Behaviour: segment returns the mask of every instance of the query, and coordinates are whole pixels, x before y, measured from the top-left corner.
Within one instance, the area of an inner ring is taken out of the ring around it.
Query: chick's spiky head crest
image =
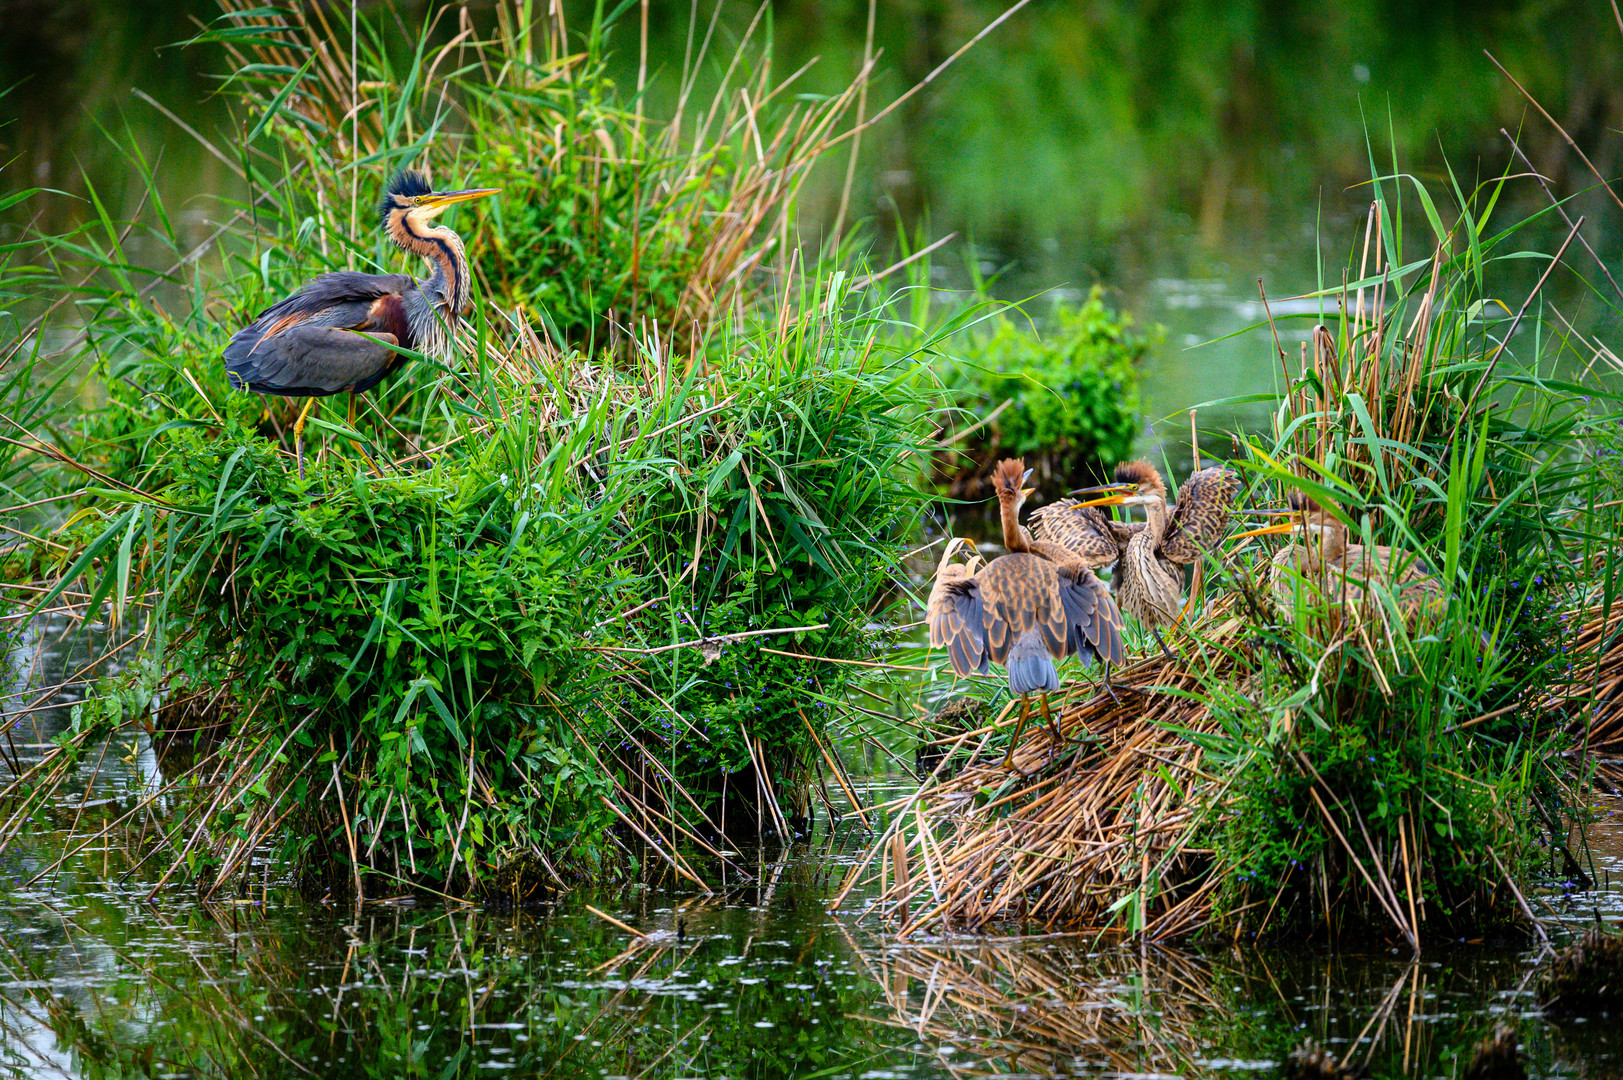
[[[997,464],[994,474],[994,481],[996,490],[1000,496],[1007,494],[1018,497],[1027,471],[1022,459],[1004,459]]]
[[[1115,470],[1114,477],[1116,483],[1137,485],[1139,493],[1156,493],[1164,496],[1166,490],[1164,482],[1156,469],[1146,461],[1139,460],[1119,464]]]

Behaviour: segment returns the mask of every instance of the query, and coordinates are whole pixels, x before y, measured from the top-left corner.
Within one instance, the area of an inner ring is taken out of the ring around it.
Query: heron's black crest
[[[379,205],[379,214],[384,227],[388,228],[388,216],[392,210],[399,208],[396,196],[408,199],[431,193],[433,189],[424,175],[416,170],[402,169],[389,181]]]

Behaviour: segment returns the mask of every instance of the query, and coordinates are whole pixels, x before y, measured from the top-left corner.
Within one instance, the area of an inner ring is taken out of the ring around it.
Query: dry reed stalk
[[[1609,604],[1602,594],[1563,615],[1568,624],[1577,628],[1566,646],[1568,655],[1580,658],[1569,676],[1538,695],[1527,707],[1536,713],[1554,712],[1568,717],[1568,728],[1579,752],[1623,758],[1623,603],[1614,600]]]
[[[1435,416],[1442,388],[1428,374],[1437,331],[1436,312],[1446,305],[1442,273],[1446,252],[1441,246],[1434,254],[1426,287],[1394,308],[1387,301],[1396,271],[1383,244],[1383,207],[1378,201],[1369,206],[1356,283],[1345,282],[1333,299],[1340,313],[1340,335],[1321,323],[1300,348],[1299,378],[1291,378],[1278,327],[1264,295],[1265,310],[1285,378],[1287,413],[1296,419],[1311,418],[1312,423],[1299,425],[1290,448],[1298,459],[1294,471],[1308,479],[1312,474],[1303,461],[1324,462],[1333,451],[1345,462],[1342,475],[1398,473],[1438,479],[1436,466],[1403,451]],[[1380,439],[1382,461],[1374,460],[1352,405],[1354,392],[1366,406]],[[1407,333],[1400,327],[1390,334],[1392,320],[1409,311]]]

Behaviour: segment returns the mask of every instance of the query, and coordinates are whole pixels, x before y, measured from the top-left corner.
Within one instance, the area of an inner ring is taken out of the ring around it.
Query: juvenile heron
[[[1104,584],[1082,563],[1058,547],[1027,540],[1017,522],[1025,470],[1020,461],[1000,462],[996,482],[1010,553],[996,558],[978,570],[951,561],[968,541],[954,537],[943,554],[928,603],[927,616],[932,647],[946,647],[956,674],[985,673],[992,661],[1006,666],[1011,694],[1022,699],[1021,715],[1004,761],[1007,765],[1030,713],[1030,694],[1041,694],[1041,709],[1053,727],[1045,695],[1060,688],[1055,660],[1077,654],[1086,664],[1097,658],[1108,664],[1124,659],[1121,615]]]
[[[1120,605],[1151,630],[1166,656],[1173,656],[1159,632],[1159,626],[1175,624],[1183,615],[1182,567],[1194,563],[1197,568],[1196,587],[1191,588],[1191,603],[1198,587],[1200,561],[1204,552],[1220,541],[1227,531],[1232,504],[1240,489],[1240,479],[1234,471],[1219,467],[1198,470],[1182,485],[1178,506],[1169,510],[1165,484],[1157,470],[1144,460],[1120,464],[1115,473],[1115,483],[1087,491],[1108,491],[1112,493],[1077,505],[1084,507],[1107,505],[1143,505],[1146,512],[1146,526],[1133,534],[1122,551],[1118,571],[1121,577]]]
[[[382,226],[397,247],[428,260],[432,273],[421,281],[406,275],[339,271],[323,274],[268,309],[232,337],[224,352],[230,387],[262,393],[309,397],[294,425],[296,460],[303,479],[302,436],[305,421],[317,397],[349,392],[352,418],[355,395],[373,388],[404,359],[396,346],[447,361],[451,355],[454,328],[469,304],[469,268],[461,238],[446,226],[433,224],[434,217],[456,203],[494,194],[498,189],[433,190],[421,173],[404,169],[389,182],[378,207]]]
[[[1300,539],[1273,555],[1270,582],[1276,605],[1286,619],[1294,622],[1298,584],[1305,582],[1317,592],[1309,601],[1326,601],[1343,610],[1362,605],[1373,581],[1380,581],[1392,594],[1404,619],[1412,624],[1420,614],[1437,612],[1443,597],[1441,580],[1415,558],[1385,545],[1349,544],[1347,526],[1305,493],[1293,490],[1288,496],[1284,522],[1239,533],[1236,538],[1298,531]]]
[[[1067,549],[1093,569],[1101,569],[1117,563],[1134,535],[1146,529],[1145,522],[1126,522],[1113,519],[1097,507],[1067,498],[1036,509],[1029,516],[1029,530],[1036,540],[1056,543]]]

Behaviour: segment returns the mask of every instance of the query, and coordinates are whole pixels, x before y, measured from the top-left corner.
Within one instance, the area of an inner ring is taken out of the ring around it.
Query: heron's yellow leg
[[[351,439],[351,445],[367,462],[374,475],[379,478],[383,478],[383,473],[380,467],[366,451],[359,440]],[[356,412],[356,395],[352,393],[349,398],[348,415],[347,425],[351,430],[355,430]]]
[[[312,396],[308,398],[305,405],[298,415],[294,427],[296,460],[298,468],[298,476],[301,482],[304,478],[304,463],[302,453],[303,440],[302,435],[305,423],[308,415],[317,401],[316,397]]]
[[[1056,742],[1064,742],[1064,738],[1059,728],[1055,714],[1051,711],[1047,692],[1043,692],[1039,698],[1039,706],[1042,717],[1049,730]]]

